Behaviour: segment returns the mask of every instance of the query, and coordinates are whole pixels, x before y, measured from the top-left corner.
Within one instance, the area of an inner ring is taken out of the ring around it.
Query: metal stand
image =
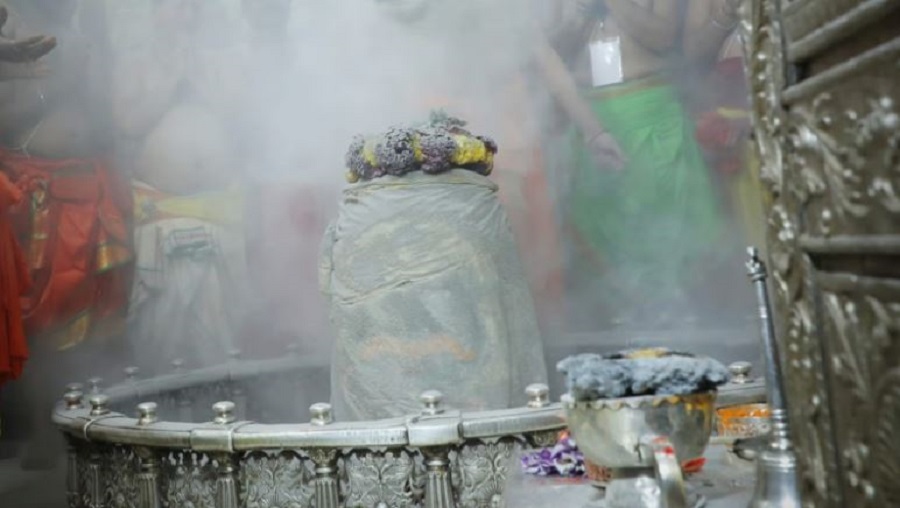
[[[759,307],[761,333],[766,360],[766,380],[768,401],[771,411],[771,431],[766,444],[757,454],[757,480],[755,492],[749,506],[751,508],[801,508],[797,479],[796,458],[789,432],[789,424],[785,401],[780,360],[771,313],[771,306],[766,282],[768,276],[765,264],[760,258],[757,248],[748,248],[750,258],[747,264],[748,273],[756,289]]]
[[[706,499],[692,489],[682,480],[679,472],[677,481],[661,478],[659,473],[653,467],[644,469],[612,470],[613,477],[605,487],[604,497],[600,502],[595,504],[596,508],[700,508],[705,505]],[[671,495],[674,491],[678,492],[675,496]]]

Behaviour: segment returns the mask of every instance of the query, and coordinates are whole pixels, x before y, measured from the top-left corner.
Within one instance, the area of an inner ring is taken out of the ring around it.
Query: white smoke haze
[[[270,334],[302,343],[304,352],[326,355],[331,347],[324,303],[315,283],[320,227],[334,214],[343,182],[345,152],[354,135],[378,132],[391,125],[421,122],[437,107],[469,122],[472,131],[494,137],[501,147],[497,166],[504,166],[504,150],[521,139],[539,140],[540,118],[529,112],[517,111],[515,141],[503,139],[512,108],[536,110],[547,99],[530,86],[519,102],[510,103],[504,91],[524,74],[536,41],[536,18],[523,3],[510,0],[465,0],[456,2],[360,0],[325,2],[310,0],[225,0],[194,2],[179,0],[105,0],[109,71],[115,94],[136,86],[135,100],[119,103],[120,121],[117,127],[137,125],[141,104],[167,103],[164,114],[131,132],[114,133],[119,169],[138,176],[151,171],[188,188],[223,185],[235,174],[242,183],[266,190],[254,211],[262,229],[248,232],[250,270],[260,287],[249,295],[247,318],[267,332],[242,341],[245,354],[271,355]],[[247,8],[278,8],[290,3],[290,18],[276,17],[261,32],[248,22]],[[174,99],[166,78],[184,69],[194,93],[186,99]],[[177,14],[193,3],[197,19],[187,32]],[[277,28],[278,19],[287,23],[283,35]],[[316,223],[302,231],[297,223]]]
[[[513,0],[140,0],[81,0],[78,25],[95,27],[83,36],[91,40],[92,56],[100,59],[110,88],[143,85],[142,103],[172,94],[165,86],[166,78],[179,63],[174,57],[147,61],[147,55],[158,50],[167,55],[191,54],[185,64],[196,93],[188,103],[166,106],[167,113],[131,134],[118,123],[110,132],[119,170],[134,176],[148,166],[190,186],[236,181],[263,190],[262,202],[250,205],[254,225],[248,233],[248,263],[253,285],[242,308],[250,330],[238,337],[245,356],[276,357],[286,341],[300,343],[304,354],[320,356],[327,363],[332,341],[325,302],[316,283],[321,229],[335,214],[344,183],[344,155],[354,135],[380,132],[389,126],[424,121],[432,109],[440,108],[469,122],[471,131],[494,138],[500,147],[494,177],[508,193],[516,190],[501,183],[518,169],[506,157],[536,144],[542,150],[558,141],[549,93],[530,63],[543,28],[554,24],[552,2]],[[261,42],[245,17],[244,2],[271,7],[288,1],[291,5],[284,36]],[[753,314],[752,291],[740,289],[744,283],[740,248],[725,277],[713,277],[704,293],[728,290],[747,305],[747,314]],[[187,33],[180,33],[171,19],[160,22],[153,15],[158,6],[180,7],[196,5],[199,23]],[[545,150],[545,159],[553,200],[564,199],[565,169]],[[729,316],[717,321],[717,298],[694,310],[719,326],[745,328]],[[550,345],[561,345],[566,318],[562,314],[544,339]],[[551,272],[563,260],[532,260],[532,270]],[[589,346],[606,349],[599,325],[589,332]],[[723,238],[723,250],[741,245],[736,230]],[[98,11],[104,14],[103,33],[96,32],[96,20],[83,18]],[[130,360],[97,358],[94,364],[125,366]],[[125,101],[119,109],[134,114],[139,104]],[[116,91],[98,90],[101,99],[116,100]],[[691,350],[691,343],[664,343],[668,347]],[[567,295],[578,307],[581,295]],[[185,332],[180,341],[198,340]],[[664,342],[666,331],[653,335]]]
[[[390,125],[424,120],[439,98],[465,97],[467,109],[478,112],[478,118],[468,118],[461,112],[447,111],[469,121],[474,131],[492,133],[490,122],[500,115],[498,88],[519,72],[529,56],[533,37],[528,36],[526,12],[518,2],[466,0],[458,2],[421,2],[429,9],[414,20],[405,22],[402,15],[385,1],[351,0],[344,2],[314,2],[307,0],[298,3],[293,23],[298,59],[295,101],[300,123],[294,127],[289,143],[302,153],[302,160],[328,179],[342,166],[348,141],[354,134],[377,132]]]

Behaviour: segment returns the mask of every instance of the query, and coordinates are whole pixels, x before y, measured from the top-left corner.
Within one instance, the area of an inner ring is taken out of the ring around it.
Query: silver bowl
[[[566,412],[569,430],[585,457],[595,464],[613,469],[653,468],[657,466],[659,449],[654,450],[654,443],[665,442],[665,446],[672,446],[679,465],[689,460],[702,457],[710,439],[713,426],[716,391],[679,396],[647,396],[600,400],[589,402],[576,402],[568,395],[563,395],[562,404]]]

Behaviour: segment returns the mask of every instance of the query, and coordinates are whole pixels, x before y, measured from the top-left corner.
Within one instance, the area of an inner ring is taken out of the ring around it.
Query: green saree
[[[572,140],[570,194],[568,205],[569,224],[576,243],[573,279],[580,287],[574,296],[580,300],[587,299],[590,307],[613,305],[649,305],[659,311],[678,302],[692,277],[696,261],[714,245],[720,226],[716,200],[708,171],[694,136],[693,127],[672,88],[660,82],[647,81],[606,87],[590,92],[587,98],[595,115],[619,144],[627,158],[626,167],[620,172],[597,166],[578,134]]]

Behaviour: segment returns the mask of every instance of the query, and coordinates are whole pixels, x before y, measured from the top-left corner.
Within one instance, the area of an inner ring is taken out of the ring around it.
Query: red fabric
[[[742,167],[740,152],[733,150],[740,136],[742,129],[738,122],[724,117],[714,111],[703,113],[697,121],[696,132],[696,137],[703,150],[707,153],[707,157],[713,161],[716,170],[724,174],[733,174],[739,172]]]
[[[715,111],[711,111],[702,114],[698,120],[696,133],[698,141],[705,147],[709,149],[714,149],[718,147],[727,146],[734,137],[734,130],[729,119],[723,117]]]
[[[750,120],[738,120],[726,118],[719,113],[719,108],[727,108],[737,110],[747,109],[746,87],[744,83],[744,69],[742,59],[737,57],[723,60],[718,63],[709,79],[711,89],[717,91],[713,105],[709,105],[709,109],[697,115],[695,130],[697,140],[716,170],[723,174],[735,174],[742,169],[742,152],[736,149],[738,142],[748,126]]]
[[[19,298],[29,287],[28,273],[24,257],[14,234],[9,214],[10,209],[22,201],[22,192],[0,171],[0,320],[0,385],[7,381],[17,379],[21,374],[28,355],[27,343]]]
[[[99,325],[109,320],[121,321],[126,306],[130,273],[126,264],[131,260],[126,219],[131,207],[131,194],[129,188],[118,181],[102,160],[96,159],[47,160],[0,149],[0,170],[25,193],[24,199],[10,210],[13,229],[25,254],[32,285],[22,299],[26,333],[31,336],[59,333],[66,334],[64,347],[68,347],[91,335],[100,334]],[[66,330],[77,323],[81,330]]]

